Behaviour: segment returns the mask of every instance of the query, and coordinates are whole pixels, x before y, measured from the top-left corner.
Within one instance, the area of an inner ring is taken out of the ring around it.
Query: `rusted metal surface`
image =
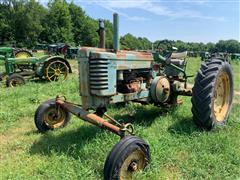
[[[64,101],[57,97],[56,100],[56,104],[60,105],[63,108],[80,118],[86,121],[99,127],[107,129],[116,134],[120,136],[122,136],[122,132],[120,128],[108,122],[102,118],[93,113],[91,113],[82,109],[82,108],[74,104]]]
[[[157,77],[152,81],[150,90],[151,92],[151,97],[155,103],[164,103],[169,100],[170,94],[171,93],[170,90],[170,83],[168,79],[164,76],[159,76]]]
[[[99,48],[105,48],[105,29],[104,20],[103,19],[99,19],[99,28],[97,32],[98,32],[99,36]]]
[[[140,81],[134,81],[132,82],[128,83],[130,84],[126,84],[127,88],[131,94],[132,91],[133,92],[138,92],[140,90],[141,86]]]
[[[186,65],[184,60],[180,59],[168,60],[157,52],[119,50],[118,41],[119,40],[118,33],[118,16],[116,13],[114,16],[115,22],[114,35],[114,49],[109,49],[86,47],[82,47],[80,51],[79,58],[80,85],[81,89],[80,93],[82,97],[83,109],[97,109],[102,107],[106,107],[110,104],[118,103],[119,102],[138,101],[149,103],[153,102],[158,103],[167,103],[176,102],[178,95],[191,95],[191,89],[184,87],[178,87],[178,84],[172,84],[176,81],[186,83],[185,69],[183,67]],[[153,79],[160,76],[168,78],[167,83],[163,82],[157,84],[153,91],[154,97],[150,95],[152,80]],[[185,57],[186,53],[176,53],[171,56],[181,58]],[[154,62],[159,67],[153,69]]]
[[[116,52],[120,49],[119,34],[119,17],[117,13],[114,13],[113,16],[113,32],[114,30],[113,37],[113,42],[114,40],[113,44],[115,52]]]

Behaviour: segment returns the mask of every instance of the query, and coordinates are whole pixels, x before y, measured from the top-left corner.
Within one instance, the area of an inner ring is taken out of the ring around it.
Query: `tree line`
[[[26,47],[31,48],[40,43],[51,43],[64,42],[74,46],[97,46],[99,40],[97,31],[98,27],[98,20],[92,18],[87,15],[82,8],[73,2],[69,3],[65,0],[49,0],[47,6],[43,5],[36,0],[0,0],[0,45],[14,45],[20,47]],[[181,51],[200,51],[219,52],[240,53],[240,43],[236,40],[227,40],[225,41],[221,40],[215,44],[213,43],[194,43],[179,41],[169,41],[172,45],[177,47]],[[144,37],[136,37],[129,33],[120,38],[121,49],[138,50],[149,50],[156,47],[159,41],[152,42]],[[106,34],[106,48],[113,48],[113,32],[112,24],[109,20],[105,20]],[[161,45],[161,48],[165,48],[165,45]]]

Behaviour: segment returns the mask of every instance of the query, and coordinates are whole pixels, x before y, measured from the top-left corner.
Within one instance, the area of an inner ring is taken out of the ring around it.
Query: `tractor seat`
[[[175,65],[180,66],[178,67],[183,67],[185,64],[185,60],[181,59],[172,59],[169,61]]]
[[[183,59],[187,57],[187,51],[179,53],[172,53],[171,58],[172,59]]]

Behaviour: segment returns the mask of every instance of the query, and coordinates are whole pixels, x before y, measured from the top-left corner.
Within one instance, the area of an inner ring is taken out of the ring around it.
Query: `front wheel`
[[[24,77],[18,74],[13,74],[9,76],[6,81],[6,86],[9,87],[15,87],[20,86],[24,84],[25,84],[25,80]]]
[[[69,121],[71,117],[71,116],[70,112],[67,111],[62,108],[61,106],[57,105],[56,104],[55,99],[51,99],[41,104],[38,108],[35,113],[35,124],[38,130],[43,133],[49,130],[51,130],[64,127]]]
[[[144,169],[150,161],[150,152],[148,144],[138,137],[134,136],[127,136],[120,140],[120,142],[115,145],[109,154],[105,162],[104,171],[104,179],[107,180],[130,179],[132,179],[133,174],[140,171],[144,170]]]
[[[231,67],[228,62],[221,59],[216,58],[212,58],[212,59],[202,63],[201,67],[196,77],[195,82],[193,89],[192,102],[192,108],[193,118],[197,125],[207,130],[210,130],[218,125],[222,126],[226,124],[228,116],[230,112],[232,104],[233,96],[233,75]]]

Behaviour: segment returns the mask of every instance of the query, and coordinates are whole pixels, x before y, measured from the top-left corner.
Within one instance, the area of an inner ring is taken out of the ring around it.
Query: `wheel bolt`
[[[138,164],[137,163],[133,161],[129,166],[130,170],[132,171],[136,171],[138,168]]]

